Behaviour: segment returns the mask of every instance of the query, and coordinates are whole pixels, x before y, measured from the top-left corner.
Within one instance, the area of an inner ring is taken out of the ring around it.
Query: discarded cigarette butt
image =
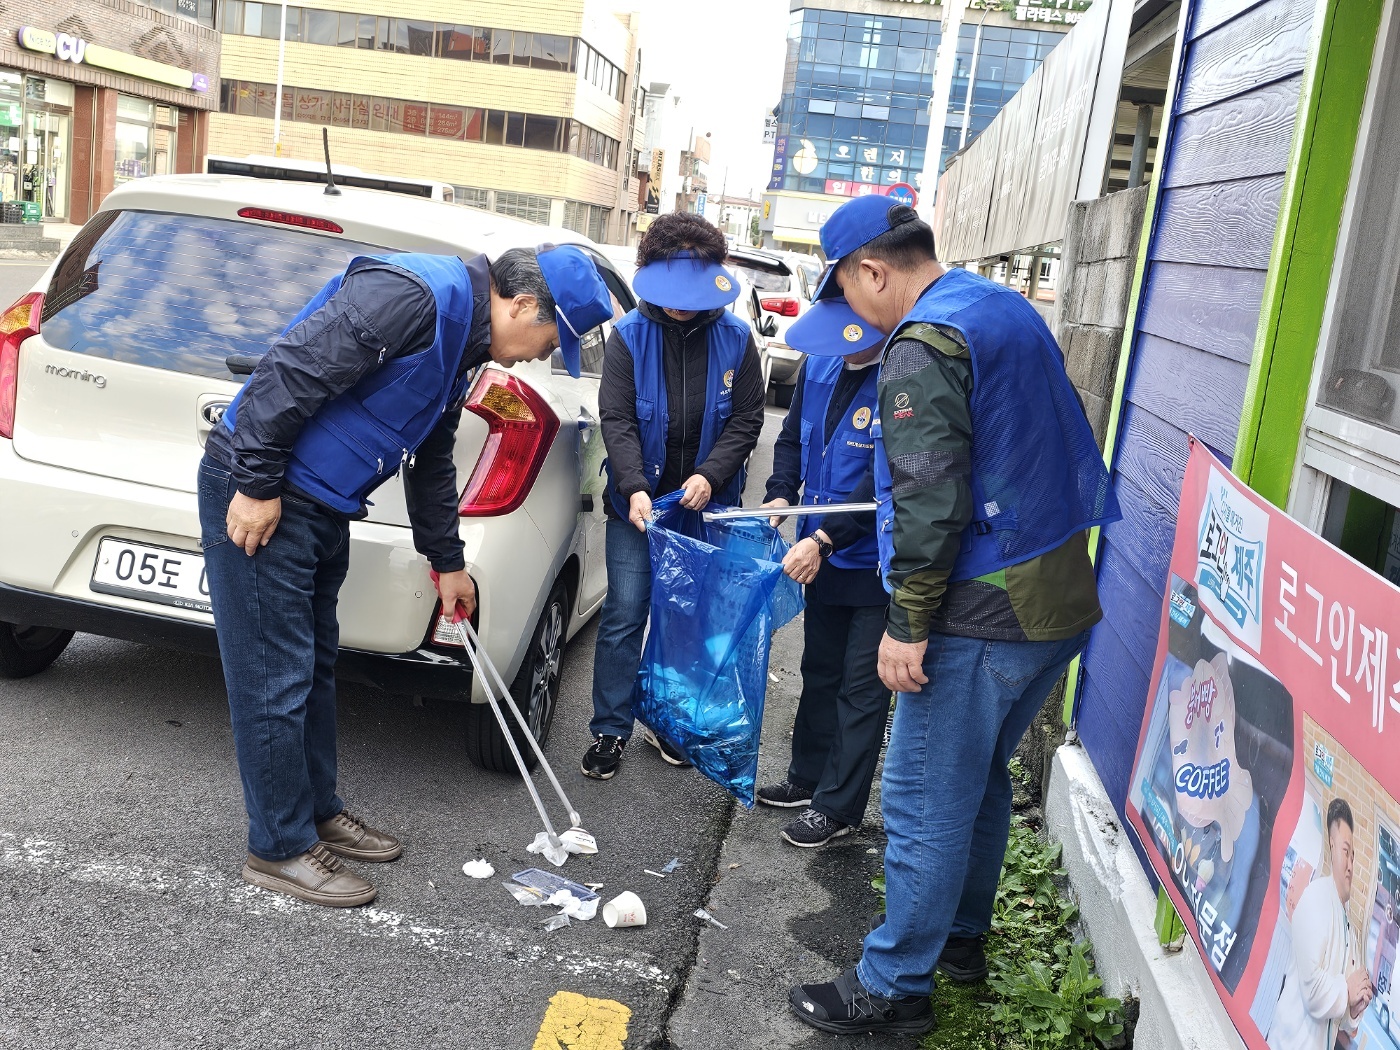
[[[644,869],[644,873],[663,879],[666,878],[666,875],[659,872],[654,871],[650,869]]]
[[[728,870],[733,870],[738,868],[741,866],[740,863],[735,862],[728,865]]]

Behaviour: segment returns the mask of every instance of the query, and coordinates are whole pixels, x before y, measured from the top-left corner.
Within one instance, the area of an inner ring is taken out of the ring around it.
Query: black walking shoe
[[[949,937],[947,940],[937,965],[937,969],[954,981],[960,983],[973,983],[984,979],[989,972],[985,953],[983,936],[967,937]]]
[[[929,1032],[936,1025],[929,996],[913,996],[889,999],[869,993],[861,984],[853,966],[834,981],[824,984],[795,986],[789,991],[790,1006],[801,1021],[814,1028],[831,1033],[862,1034],[890,1033],[916,1035]]]
[[[758,790],[756,797],[759,803],[777,808],[790,808],[809,807],[812,801],[813,791],[796,786],[785,778],[781,783],[764,787]]]
[[[794,821],[781,828],[781,837],[792,845],[805,848],[813,848],[823,846],[833,839],[851,834],[854,829],[838,822],[832,818],[809,807]]]
[[[657,735],[649,728],[644,727],[643,734],[645,740],[657,749],[664,761],[673,766],[680,768],[689,768],[692,764],[681,751]]]
[[[593,779],[606,780],[611,779],[616,773],[626,741],[618,736],[600,735],[585,753],[581,765],[582,774]]]

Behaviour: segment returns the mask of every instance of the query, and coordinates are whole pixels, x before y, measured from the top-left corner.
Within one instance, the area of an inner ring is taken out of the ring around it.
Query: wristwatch
[[[824,560],[829,558],[834,551],[833,544],[814,535],[813,538],[818,547],[820,557]]]

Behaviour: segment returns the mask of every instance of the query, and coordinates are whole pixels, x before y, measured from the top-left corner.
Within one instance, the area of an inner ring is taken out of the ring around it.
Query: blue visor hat
[[[537,251],[538,264],[555,303],[560,348],[565,365],[571,376],[578,378],[581,372],[581,337],[613,317],[613,302],[607,288],[588,254],[575,245],[541,245]]]
[[[842,297],[828,299],[812,304],[805,313],[786,330],[785,342],[794,349],[814,357],[842,357],[867,351],[885,342],[885,335],[862,320]]]
[[[640,298],[658,307],[687,311],[705,311],[727,306],[738,298],[740,290],[737,278],[721,265],[704,261],[689,251],[682,251],[666,259],[653,262],[639,268],[633,278],[633,289]]]
[[[843,294],[834,277],[836,266],[844,256],[890,230],[913,214],[912,209],[884,195],[872,194],[851,200],[840,206],[821,227],[820,234],[821,247],[829,263],[813,297],[813,302]]]

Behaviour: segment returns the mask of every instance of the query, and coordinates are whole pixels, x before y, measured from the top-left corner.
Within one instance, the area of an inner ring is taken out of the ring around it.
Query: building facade
[[[772,223],[775,211],[792,216],[829,213],[830,208],[809,208],[811,195],[842,200],[906,185],[922,193],[922,172],[929,133],[934,64],[941,37],[941,6],[914,0],[793,0],[770,194],[770,217],[764,221],[765,243],[805,251],[817,244],[817,227],[804,222]],[[1088,4],[1080,0],[1063,0],[1058,4],[1025,4],[1008,11],[992,3],[970,9],[960,31],[943,148],[944,160],[972,142],[1028,78]],[[778,203],[794,193],[803,195],[794,206]]]
[[[127,0],[22,0],[0,9],[0,193],[5,201],[25,201],[27,218],[83,223],[118,183],[146,175],[197,171],[202,168],[211,111],[217,106],[220,45],[212,0],[159,0],[148,5]]]
[[[511,3],[487,0],[470,5],[471,24],[461,24],[464,6],[441,0],[317,0],[317,6],[288,5],[279,143],[273,144],[281,5],[247,0],[224,0],[220,8],[225,50],[218,109],[211,126],[210,153],[237,156],[274,153],[310,161],[322,157],[321,128],[330,127],[332,159],[371,172],[428,178],[454,185],[456,202],[540,223],[566,226],[602,242],[627,242],[634,227],[639,187],[635,177],[639,116],[637,14],[619,15],[587,0]]]

